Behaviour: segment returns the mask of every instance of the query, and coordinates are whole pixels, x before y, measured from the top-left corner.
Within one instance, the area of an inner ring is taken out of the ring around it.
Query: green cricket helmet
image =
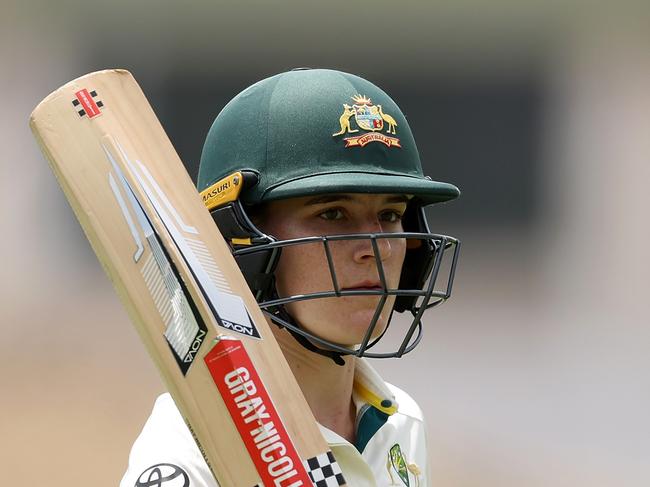
[[[395,357],[411,351],[421,339],[421,317],[424,310],[449,299],[460,244],[455,238],[429,233],[423,206],[456,198],[460,191],[452,184],[435,181],[423,174],[418,151],[407,120],[395,102],[383,91],[365,79],[340,71],[320,69],[297,69],[262,80],[241,92],[226,105],[215,120],[207,136],[201,157],[197,186],[218,227],[231,246],[234,255],[259,304],[273,322],[288,329],[305,347],[341,362],[341,355],[377,357]],[[411,197],[403,222],[404,233],[313,236],[281,242],[266,234],[251,221],[250,213],[264,203],[276,200],[333,193],[401,194]],[[369,239],[375,250],[375,258],[383,290],[338,290],[335,268],[330,264],[333,285],[332,290],[297,296],[279,296],[275,287],[274,271],[283,247],[320,242],[327,253],[331,242],[346,239]],[[330,342],[308,332],[288,314],[283,305],[298,300],[369,294],[381,295],[377,310],[363,342],[353,348]],[[413,319],[398,350],[386,354],[367,351],[381,338],[370,340],[381,310],[389,295],[396,295],[394,311],[412,313]],[[393,290],[386,285],[381,260],[376,249],[378,239],[407,238],[407,249],[399,287]],[[438,277],[444,258],[449,262],[447,277]]]

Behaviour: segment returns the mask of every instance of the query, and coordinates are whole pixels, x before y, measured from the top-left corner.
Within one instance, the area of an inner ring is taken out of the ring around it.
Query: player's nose
[[[362,263],[372,260],[384,261],[388,259],[392,256],[393,249],[393,245],[390,238],[380,237],[369,237],[359,239],[354,241],[353,257],[355,262]],[[356,233],[365,234],[370,234],[372,235],[383,232],[381,224],[378,220],[366,225]]]

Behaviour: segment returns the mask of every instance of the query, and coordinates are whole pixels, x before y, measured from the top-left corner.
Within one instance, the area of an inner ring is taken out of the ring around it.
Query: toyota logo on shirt
[[[167,463],[160,463],[150,467],[140,474],[133,487],[190,487],[189,477],[186,472],[178,466]]]

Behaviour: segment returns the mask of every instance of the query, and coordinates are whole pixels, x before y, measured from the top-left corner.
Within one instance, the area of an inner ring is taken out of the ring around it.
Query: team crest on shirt
[[[415,480],[414,487],[419,487],[419,483],[421,472],[418,466],[414,463],[409,463],[401,449],[400,444],[394,444],[387,453],[387,458],[386,467],[391,481],[391,485],[401,485],[396,483],[393,474],[396,474],[398,477],[406,487],[410,487],[409,473],[413,476]]]
[[[353,104],[343,103],[343,112],[339,118],[340,130],[332,135],[335,137],[348,134],[361,133],[357,135],[343,138],[346,147],[363,147],[372,142],[379,142],[384,144],[388,147],[401,147],[399,138],[391,137],[385,134],[396,135],[397,122],[392,116],[384,112],[382,105],[374,105],[369,97],[358,94],[351,97]]]

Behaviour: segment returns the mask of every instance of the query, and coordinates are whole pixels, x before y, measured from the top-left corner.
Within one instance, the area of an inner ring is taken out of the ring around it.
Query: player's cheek
[[[395,287],[398,285],[406,253],[406,239],[391,239],[391,246],[392,250],[391,259],[383,264],[388,268],[388,275],[390,279],[391,287]]]
[[[330,289],[323,283],[332,281],[327,266],[325,254],[318,244],[308,244],[284,248],[281,255],[276,274],[278,289],[286,295],[321,291]]]
[[[294,258],[290,249],[283,249],[275,274],[276,278],[276,285],[278,293],[282,296],[293,294],[292,283],[295,282],[295,274],[296,266],[294,262]]]

